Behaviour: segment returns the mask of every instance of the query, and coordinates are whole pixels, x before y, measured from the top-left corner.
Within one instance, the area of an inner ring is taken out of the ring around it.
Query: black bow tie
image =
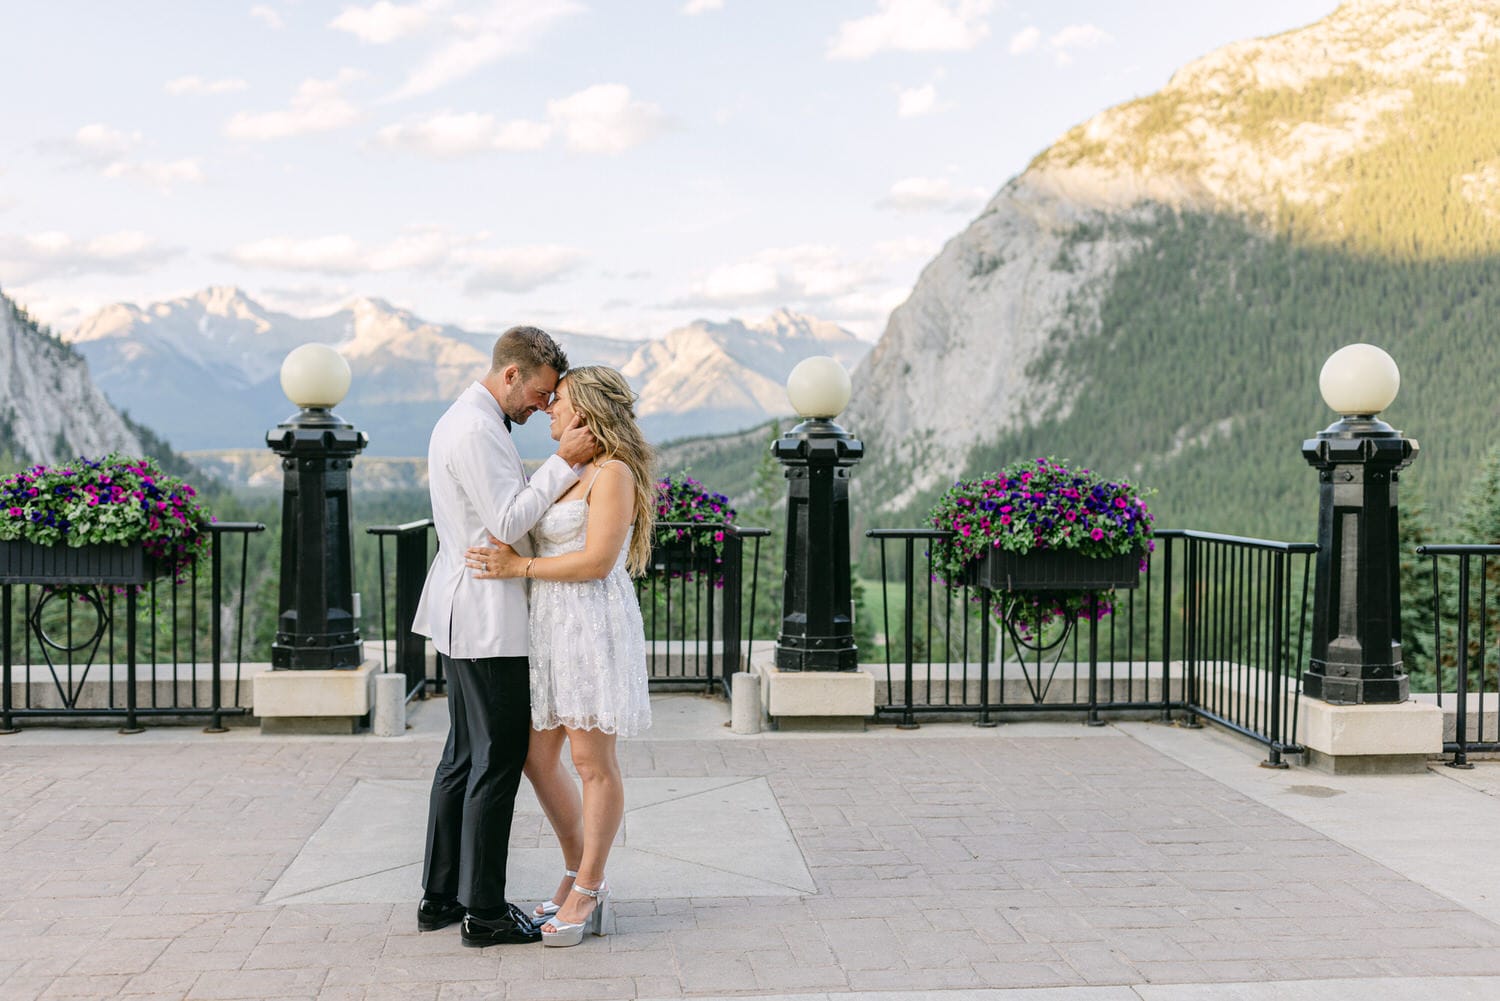
[[[509,433],[512,429],[512,422],[508,415],[502,411],[502,418],[507,431]]]

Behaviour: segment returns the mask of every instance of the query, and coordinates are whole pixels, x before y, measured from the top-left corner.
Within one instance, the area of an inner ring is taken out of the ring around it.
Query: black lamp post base
[[[1407,675],[1401,674],[1388,678],[1368,678],[1331,676],[1313,671],[1303,673],[1302,694],[1334,704],[1395,704],[1409,701],[1409,680]]]
[[[306,642],[314,637],[299,636],[292,639],[303,641],[304,645],[296,646],[278,641],[273,643],[271,661],[274,670],[330,670],[359,668],[363,661],[362,644],[357,640],[315,645],[311,645]]]
[[[781,671],[857,671],[857,648],[849,642],[849,637],[790,637],[783,635],[776,646],[776,668]]]

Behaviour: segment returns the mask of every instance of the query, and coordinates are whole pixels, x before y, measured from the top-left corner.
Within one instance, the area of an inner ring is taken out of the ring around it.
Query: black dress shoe
[[[507,903],[507,914],[495,919],[480,919],[471,914],[466,915],[461,926],[461,937],[464,945],[472,947],[507,944],[523,944],[541,942],[542,934],[527,915],[514,905]]]
[[[423,932],[439,930],[461,920],[466,914],[466,908],[456,900],[438,900],[424,898],[419,904],[417,915],[418,930]]]

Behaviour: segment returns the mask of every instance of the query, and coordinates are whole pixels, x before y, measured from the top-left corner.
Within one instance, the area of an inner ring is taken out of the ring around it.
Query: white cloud
[[[165,86],[166,93],[173,96],[209,96],[241,92],[247,88],[247,83],[243,79],[229,78],[210,80],[194,75],[188,75],[171,80]]]
[[[306,239],[273,237],[242,244],[232,249],[227,256],[234,262],[245,267],[269,270],[312,272],[328,274],[354,274],[364,270],[366,253],[355,239],[347,235],[332,235]]]
[[[433,272],[452,265],[461,251],[477,241],[477,237],[453,234],[436,228],[414,228],[390,240],[365,244],[346,234],[335,234],[311,238],[271,237],[238,245],[227,254],[228,259],[242,266],[257,269],[339,275],[400,271]]]
[[[82,127],[65,140],[41,143],[42,148],[56,152],[73,161],[74,166],[97,168],[107,178],[127,178],[144,182],[165,191],[181,183],[197,183],[203,180],[202,170],[196,158],[186,158],[173,161],[133,161],[127,156],[142,144],[143,138],[141,132],[127,132],[99,123],[93,123]]]
[[[423,30],[431,23],[436,3],[428,2],[397,4],[382,0],[368,7],[346,6],[338,16],[328,23],[330,28],[350,33],[363,42],[371,44],[386,44]]]
[[[480,14],[458,14],[447,20],[448,39],[410,72],[405,84],[392,96],[399,99],[429,93],[502,58],[528,50],[536,40],[559,21],[584,9],[576,0],[495,0]]]
[[[181,249],[161,246],[140,231],[122,231],[98,236],[88,240],[76,240],[64,232],[50,231],[26,235],[0,235],[0,274],[7,275],[7,281],[17,283],[40,281],[91,274],[141,274],[152,270],[181,253]]]
[[[565,98],[547,102],[548,115],[561,131],[569,148],[577,152],[614,154],[622,152],[651,139],[665,128],[666,118],[659,107],[650,103],[632,99],[629,88],[620,84],[599,84]]]
[[[141,181],[164,191],[169,191],[178,184],[203,182],[204,176],[196,158],[187,158],[168,162],[156,161],[115,161],[103,169],[104,176],[111,178],[127,178]]]
[[[687,292],[667,305],[676,308],[773,308],[787,304],[807,305],[832,302],[840,297],[850,295],[878,280],[879,276],[869,263],[846,260],[835,248],[823,245],[801,245],[791,247],[766,249],[744,260],[715,267],[691,284]]]
[[[1093,24],[1086,23],[1066,26],[1046,38],[1046,50],[1052,54],[1058,65],[1065,66],[1071,64],[1074,51],[1095,48],[1113,41],[1113,37]],[[1029,26],[1012,36],[1009,47],[1011,54],[1020,55],[1040,49],[1043,42],[1042,32],[1035,26]]]
[[[254,5],[249,12],[251,17],[259,20],[269,28],[275,30],[281,30],[285,25],[284,20],[276,10],[266,5]]]
[[[1015,34],[1010,38],[1009,49],[1010,53],[1018,55],[1033,51],[1041,41],[1041,32],[1036,26],[1029,26]]]
[[[618,154],[649,140],[666,128],[667,118],[658,106],[632,98],[629,88],[619,84],[601,84],[547,103],[547,121],[520,119],[502,122],[490,114],[442,112],[426,119],[381,128],[375,141],[386,148],[404,150],[442,159],[490,152],[518,152],[539,150],[558,138],[574,152],[593,154]]]
[[[576,269],[586,257],[582,252],[572,248],[552,245],[542,245],[475,251],[464,256],[474,269],[465,282],[464,291],[471,296],[496,291],[516,293],[528,292],[558,279]]]
[[[559,278],[579,265],[586,255],[575,249],[558,246],[481,247],[484,235],[457,234],[434,227],[416,227],[386,241],[362,241],[348,234],[332,234],[310,238],[270,237],[235,246],[225,256],[232,262],[247,268],[340,277],[395,272],[465,274],[464,291],[470,295],[494,291],[528,291]]]
[[[878,0],[878,12],[865,17],[843,22],[828,47],[826,55],[830,59],[864,59],[885,51],[955,51],[972,49],[990,33],[985,18],[991,7],[991,0]]]
[[[983,188],[957,188],[948,179],[914,177],[900,180],[893,184],[888,194],[880,199],[876,204],[878,208],[904,212],[923,212],[930,211],[959,212],[970,211],[982,205],[988,194]]]
[[[688,0],[681,9],[682,13],[689,16],[693,16],[710,11],[722,10],[724,0]]]
[[[553,128],[547,123],[519,120],[501,123],[489,114],[442,112],[422,121],[382,128],[377,134],[376,141],[387,148],[405,150],[440,158],[448,158],[494,151],[513,152],[541,149],[552,138]]]
[[[1068,25],[1051,36],[1047,41],[1059,66],[1072,63],[1072,51],[1083,49],[1092,49],[1114,40],[1112,36],[1092,24]]]
[[[363,75],[359,71],[345,68],[336,77],[328,80],[308,79],[302,82],[288,109],[268,112],[243,112],[235,114],[224,124],[224,135],[234,139],[261,141],[332,131],[349,126],[359,120],[360,112],[342,93],[343,89]]]
[[[98,123],[93,123],[79,128],[70,139],[61,143],[49,144],[86,162],[96,163],[109,161],[124,155],[140,144],[143,138],[140,132],[126,132]]]
[[[940,242],[926,237],[909,236],[875,243],[873,249],[877,258],[886,263],[892,264],[905,263],[915,259],[925,260],[934,257],[941,248]]]
[[[898,97],[898,116],[903,118],[920,117],[939,110],[936,86],[930,83],[921,87],[900,90]]]

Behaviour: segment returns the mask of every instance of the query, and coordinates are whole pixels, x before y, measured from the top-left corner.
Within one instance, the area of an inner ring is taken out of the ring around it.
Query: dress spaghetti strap
[[[586,489],[582,499],[586,501],[600,473],[604,467],[611,463],[621,461],[612,459],[602,463],[598,466]]]

